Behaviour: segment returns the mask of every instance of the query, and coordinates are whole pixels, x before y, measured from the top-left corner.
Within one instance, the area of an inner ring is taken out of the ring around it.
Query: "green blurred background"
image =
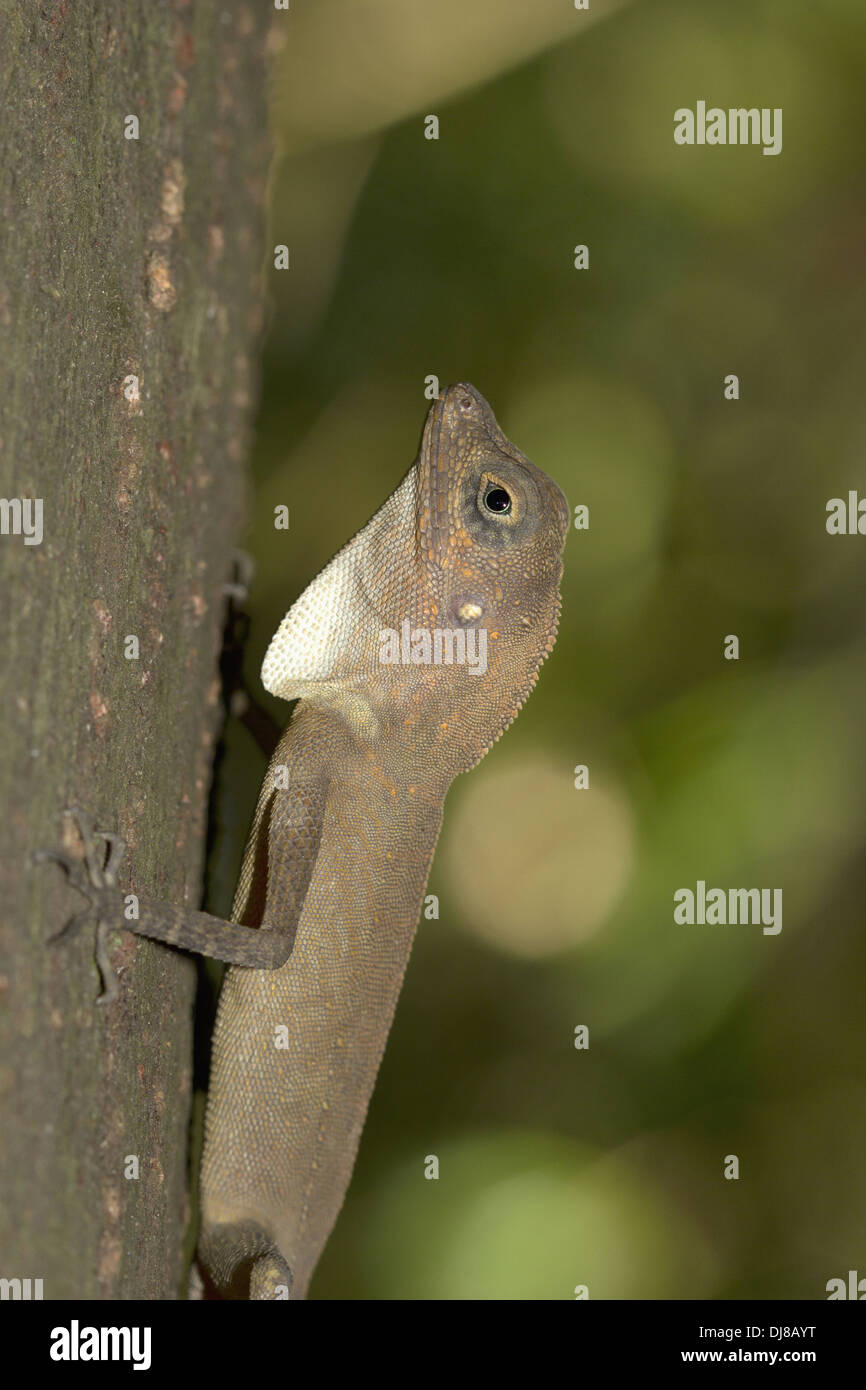
[[[568,540],[559,642],[522,717],[479,767],[452,788],[429,890],[440,895],[440,920],[422,921],[347,1203],[311,1289],[315,1298],[567,1298],[583,1283],[593,1298],[824,1298],[827,1280],[866,1268],[864,716],[866,538],[826,534],[826,501],[866,485],[863,273],[866,8],[861,0],[680,0],[574,8],[570,0],[294,0],[274,62],[275,160],[269,241],[290,246],[291,270],[270,273],[272,299],[247,546],[256,560],[248,675],[253,690],[267,640],[296,595],[396,486],[414,458],[425,414],[424,379],[470,380],[488,397],[506,433],[591,516]],[[242,728],[231,727],[219,781],[220,836],[212,857],[210,899],[225,911],[265,762]],[[784,108],[783,153],[772,159],[756,148],[680,148],[673,142],[673,111],[697,103]],[[700,878],[715,886],[783,888],[783,931],[674,924],[673,893]],[[590,270],[573,269],[575,244],[590,246]],[[725,635],[740,636],[740,661],[723,659]],[[278,502],[291,509],[289,532],[272,528]],[[424,139],[424,115],[439,115],[440,140]],[[590,789],[573,789],[575,765],[589,765]],[[727,374],[739,375],[740,400],[723,399]],[[727,1154],[740,1157],[740,1180],[724,1179]],[[589,1050],[574,1049],[576,1025],[590,1027]],[[439,1181],[423,1178],[428,1154],[440,1158]]]

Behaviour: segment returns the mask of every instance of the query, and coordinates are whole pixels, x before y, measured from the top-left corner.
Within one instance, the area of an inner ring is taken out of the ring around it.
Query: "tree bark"
[[[28,862],[37,847],[80,848],[62,808],[76,802],[129,843],[120,886],[143,897],[198,901],[210,766],[219,710],[217,671],[225,584],[241,517],[257,338],[261,330],[262,206],[268,153],[264,91],[267,6],[223,6],[212,0],[97,0],[9,3],[2,8],[0,202],[5,245],[0,256],[0,326],[5,358],[0,397],[0,492],[5,499],[43,499],[43,537],[36,545],[15,532],[16,507],[7,507],[0,549],[2,632],[0,775],[0,1278],[42,1278],[45,1298],[173,1298],[182,1295],[194,965],[179,953],[119,932],[111,954],[122,985],[116,1004],[100,1009],[91,929],[53,946],[47,940],[82,903],[55,867]]]

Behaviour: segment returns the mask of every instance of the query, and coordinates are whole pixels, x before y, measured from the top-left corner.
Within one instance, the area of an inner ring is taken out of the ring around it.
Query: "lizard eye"
[[[505,467],[485,468],[476,484],[470,477],[469,487],[476,487],[473,509],[486,544],[496,547],[512,543],[516,528],[520,528],[525,506],[525,498],[518,478],[512,486],[513,471],[509,462]]]
[[[495,484],[490,484],[485,491],[483,498],[483,504],[488,511],[497,515],[504,515],[510,513],[512,506],[512,500],[510,494],[503,488]]]

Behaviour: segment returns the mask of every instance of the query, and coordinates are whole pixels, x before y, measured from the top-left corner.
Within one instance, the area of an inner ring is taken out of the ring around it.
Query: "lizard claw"
[[[80,806],[71,806],[63,813],[74,819],[77,825],[84,849],[86,865],[90,881],[94,887],[115,886],[117,871],[124,857],[126,846],[124,839],[116,832],[94,831],[88,814]],[[100,854],[98,841],[107,847],[107,853]]]
[[[34,863],[55,862],[63,868],[71,887],[87,899],[88,906],[68,920],[49,940],[52,944],[75,935],[89,918],[96,917],[96,939],[95,954],[102,981],[103,991],[96,1001],[101,1004],[111,1004],[118,996],[118,981],[109,959],[107,937],[117,926],[119,891],[116,885],[117,871],[124,856],[126,845],[122,837],[114,832],[94,831],[89,818],[82,808],[73,805],[63,813],[76,821],[84,851],[84,860],[74,859],[62,851],[42,849],[33,853]]]
[[[75,862],[63,852],[45,849],[33,851],[31,858],[33,863],[55,862],[62,866],[70,878],[75,868]]]
[[[60,929],[48,938],[49,944],[53,945],[64,939],[70,939],[77,934],[86,921],[92,917],[95,910],[92,906],[88,906],[80,912],[71,917]]]
[[[246,602],[249,596],[249,589],[254,573],[254,563],[252,557],[246,552],[236,549],[232,558],[232,578],[223,585],[223,592],[225,596],[242,604]]]

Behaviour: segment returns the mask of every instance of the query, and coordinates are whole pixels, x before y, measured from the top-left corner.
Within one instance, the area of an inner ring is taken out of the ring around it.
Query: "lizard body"
[[[119,921],[116,863],[90,895],[101,921],[235,962],[225,980],[218,1008],[203,1154],[201,1262],[220,1293],[258,1298],[302,1297],[342,1204],[414,936],[449,784],[476,763],[517,714],[553,644],[558,616],[562,550],[570,517],[561,491],[504,437],[485,399],[466,383],[449,388],[430,409],[418,459],[393,496],[298,598],[271,643],[261,672],[265,686],[276,695],[299,701],[263,783],[229,923],[162,904],[141,903],[138,922]],[[408,620],[415,659],[384,657],[383,633],[400,633]],[[460,663],[458,637],[486,638],[485,663]],[[435,661],[423,633],[452,633],[452,661]],[[98,881],[93,843],[87,851],[91,884]]]

